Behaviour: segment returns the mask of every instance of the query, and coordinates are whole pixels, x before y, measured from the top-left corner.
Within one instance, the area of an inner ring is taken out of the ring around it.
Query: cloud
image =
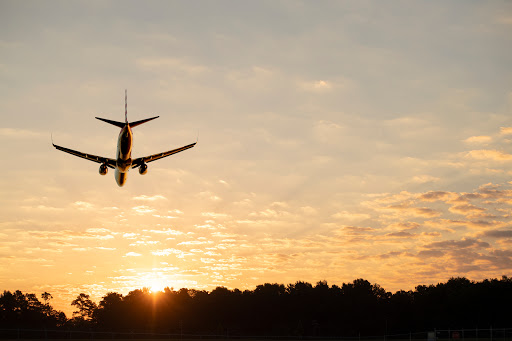
[[[123,236],[123,238],[132,239],[134,239],[138,236],[140,235],[137,233],[124,233]]]
[[[133,200],[146,201],[167,200],[167,198],[161,195],[148,196],[146,195],[141,195],[139,196],[133,197]]]
[[[275,218],[279,216],[284,214],[283,211],[278,211],[271,209],[265,209],[265,210],[258,212],[253,212],[249,214],[249,216],[254,217],[271,218]]]
[[[464,140],[465,143],[472,144],[487,144],[491,142],[492,141],[492,137],[488,136],[473,136]]]
[[[186,241],[178,243],[178,245],[197,245],[210,244],[214,243],[212,241],[200,240],[196,240],[194,241]]]
[[[451,199],[453,199],[456,194],[451,192],[441,191],[432,191],[425,193],[418,196],[419,200],[432,202],[435,201],[445,201]]]
[[[178,255],[183,254],[183,251],[176,249],[172,248],[168,248],[166,249],[165,249],[153,251],[151,253],[156,256],[167,256],[171,254],[175,254]]]
[[[95,206],[93,204],[86,202],[80,201],[76,201],[73,205],[80,210],[90,210],[95,209]]]
[[[213,218],[226,218],[230,217],[229,215],[224,213],[208,212],[204,212],[200,214],[202,215],[201,216]]]
[[[20,231],[19,234],[26,237],[31,238],[46,240],[58,241],[75,240],[107,240],[115,238],[110,230],[102,228],[90,228],[85,231],[73,231],[69,230],[53,231],[36,230],[24,231]]]
[[[225,76],[228,82],[237,86],[241,86],[246,88],[250,88],[254,90],[268,90],[270,84],[272,84],[271,80],[275,81],[272,83],[277,83],[277,78],[283,76],[276,72],[270,69],[259,66],[250,66],[252,67],[241,68],[229,71]],[[266,84],[266,89],[264,89]]]
[[[471,248],[489,248],[490,244],[486,242],[480,241],[476,239],[463,237],[462,240],[456,241],[458,240],[449,240],[431,243],[424,246],[424,248],[431,249],[449,250],[450,251],[455,252],[460,249]]]
[[[371,217],[369,214],[359,213],[345,211],[341,211],[332,215],[333,218],[341,220],[358,221],[364,220],[366,219],[370,219]]]
[[[388,229],[404,231],[402,230],[414,230],[418,229],[421,225],[419,223],[415,222],[396,222],[398,223],[393,223],[388,225],[387,227]]]
[[[140,206],[132,207],[132,211],[133,210],[139,214],[143,214],[155,212],[157,210],[148,206],[142,205]]]
[[[44,205],[37,205],[35,206],[21,206],[22,209],[31,210],[37,210],[47,212],[55,212],[62,211],[65,209],[60,207],[55,207]]]
[[[387,253],[379,255],[378,258],[383,259],[387,259],[401,256],[406,254],[404,252],[396,251],[392,251]]]
[[[153,214],[153,217],[165,219],[177,219],[178,217],[167,215],[163,215]]]
[[[390,233],[385,236],[389,237],[406,238],[411,238],[416,236],[416,235],[409,232],[403,231],[400,232],[396,232]]]
[[[388,206],[381,209],[388,210],[393,210],[399,212],[404,215],[414,216],[419,217],[436,217],[442,215],[442,213],[434,209],[427,207],[414,207],[409,205],[411,204],[406,202],[400,204]]]
[[[511,135],[512,133],[512,127],[500,127],[500,134],[503,135]]]
[[[348,226],[347,226],[344,227],[336,231],[336,234],[341,235],[353,235],[368,234],[368,232],[373,232],[374,230],[373,228],[369,227]]]
[[[216,230],[220,228],[222,229],[224,228],[222,225],[218,224],[214,224],[215,222],[211,220],[209,220],[202,224],[197,224],[193,226],[197,228],[197,229],[201,229]]]
[[[512,230],[489,230],[491,231],[486,231],[481,234],[481,236],[495,238],[512,238]]]
[[[209,191],[202,191],[204,192],[200,192],[197,196],[202,199],[207,199],[213,201],[221,201],[222,199],[222,198]]]
[[[134,243],[128,245],[131,246],[140,246],[151,245],[155,245],[160,243],[160,241],[147,241],[139,240]]]
[[[306,82],[302,82],[300,83],[300,87],[304,90],[312,92],[323,92],[331,90],[333,88],[333,84],[331,82],[323,80],[318,80],[316,81]]]
[[[0,137],[3,137],[11,139],[38,139],[42,137],[51,137],[47,135],[36,131],[35,131],[23,129],[7,128],[0,128]]]
[[[192,76],[196,76],[204,73],[210,70],[207,66],[204,65],[192,64],[180,59],[174,58],[166,58],[163,57],[159,58],[140,58],[136,60],[136,64],[142,69],[146,71],[159,72],[180,72]]]
[[[416,183],[423,184],[431,182],[436,182],[440,180],[440,178],[429,175],[417,175],[412,178],[412,182]]]
[[[363,204],[368,204],[372,203],[381,204],[387,204],[397,202],[402,202],[410,200],[416,198],[417,196],[416,194],[408,192],[409,191],[402,191],[399,193],[389,195],[387,194],[383,196],[377,196],[377,198],[372,201],[367,202],[363,202]]]
[[[233,238],[238,237],[238,235],[233,233],[215,232],[211,234],[213,235],[211,236],[215,237],[226,238]]]
[[[498,190],[498,186],[495,185],[491,183],[482,185],[478,188],[478,192],[480,192],[482,198],[487,198],[485,199],[491,198],[496,199],[506,197],[512,197],[512,191],[510,190]]]
[[[507,161],[512,160],[512,155],[500,151],[494,150],[474,150],[470,151],[465,154],[465,158],[473,159],[478,160],[505,161]]]
[[[305,206],[300,208],[301,212],[305,215],[310,215],[308,216],[315,215],[318,213],[318,210],[313,207],[309,206]]]
[[[130,252],[126,253],[123,257],[138,257],[142,256],[142,254],[134,252]]]
[[[183,232],[169,228],[165,228],[167,229],[155,230],[157,229],[147,230],[143,230],[145,231],[156,234],[175,235],[182,235],[185,233]]]
[[[112,233],[109,229],[103,228],[89,228],[85,230],[87,231],[85,232],[90,233],[104,233],[109,234],[107,233]]]
[[[331,144],[338,144],[341,140],[342,136],[343,128],[342,126],[334,122],[327,120],[321,120],[316,122],[313,128],[313,132],[316,139],[322,143]]]
[[[481,208],[471,204],[463,204],[459,205],[456,205],[449,208],[449,211],[455,213],[462,215],[474,215],[479,214],[486,211],[484,208]]]

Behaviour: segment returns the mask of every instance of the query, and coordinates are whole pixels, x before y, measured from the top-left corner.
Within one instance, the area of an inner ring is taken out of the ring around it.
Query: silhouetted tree
[[[50,293],[46,292],[45,292],[41,294],[41,298],[44,300],[45,304],[45,305],[49,305],[49,301],[54,298],[53,297]]]
[[[110,292],[104,296],[100,302],[97,307],[93,312],[93,318],[96,323],[100,328],[113,331],[118,330],[122,330],[126,325],[124,321],[123,304],[123,297],[121,294]]]
[[[75,300],[72,301],[71,305],[77,307],[75,308],[79,309],[73,312],[75,325],[80,326],[85,326],[86,322],[92,319],[96,309],[97,309],[97,305],[91,300],[89,295],[82,293],[80,293]]]
[[[53,309],[48,302],[42,304],[37,298],[36,294],[24,294],[18,290],[13,293],[9,291],[4,291],[0,298],[0,326],[5,327],[32,328],[36,327],[41,328],[52,328],[61,326],[65,324],[67,320],[64,313]]]

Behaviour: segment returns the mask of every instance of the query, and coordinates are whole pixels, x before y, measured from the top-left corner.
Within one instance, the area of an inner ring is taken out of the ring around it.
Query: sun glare
[[[148,283],[148,286],[151,292],[154,293],[159,292],[164,290],[164,288],[168,286],[162,278],[152,278],[154,279],[150,279]]]
[[[163,274],[164,273],[158,272],[147,272],[140,275],[140,282],[141,286],[150,290],[150,292],[154,293],[163,291],[166,287],[170,286],[168,277]]]

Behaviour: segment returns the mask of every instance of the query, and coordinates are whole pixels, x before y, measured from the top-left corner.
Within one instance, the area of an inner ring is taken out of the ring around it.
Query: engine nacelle
[[[102,175],[106,175],[108,171],[108,169],[106,164],[102,164],[99,169],[99,174]]]
[[[142,175],[146,174],[147,172],[148,167],[147,164],[144,163],[143,162],[139,168],[139,173]]]

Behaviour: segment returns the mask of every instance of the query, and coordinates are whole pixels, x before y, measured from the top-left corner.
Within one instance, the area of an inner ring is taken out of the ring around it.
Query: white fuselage
[[[131,167],[132,163],[131,155],[133,138],[132,131],[128,123],[121,130],[118,137],[116,157],[116,161],[115,178],[119,187],[123,186],[126,181],[128,172]]]

